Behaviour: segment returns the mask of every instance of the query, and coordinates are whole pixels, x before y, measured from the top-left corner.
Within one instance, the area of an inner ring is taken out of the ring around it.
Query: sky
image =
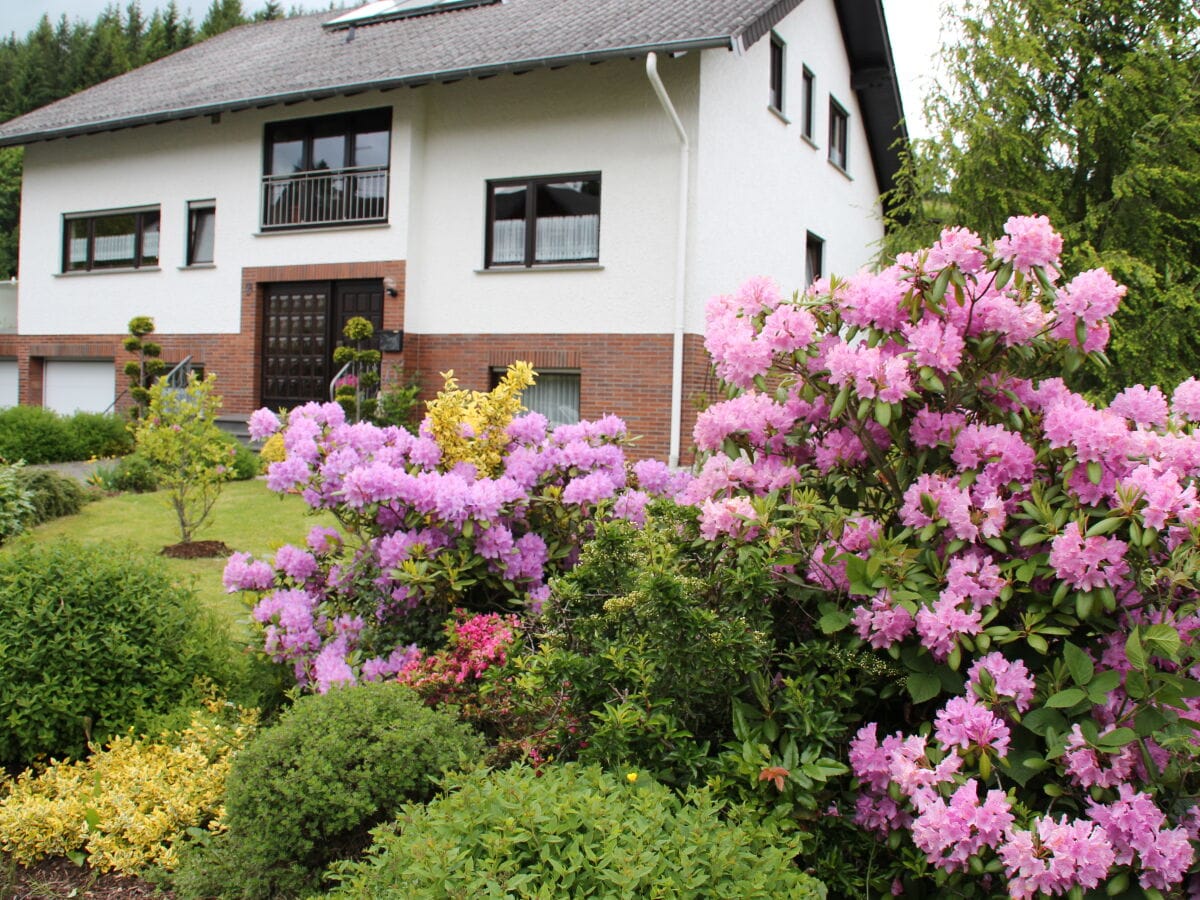
[[[932,62],[940,43],[941,7],[956,7],[961,0],[883,0],[910,133],[917,138],[927,134],[921,115],[924,91],[928,89]],[[114,0],[0,0],[0,35],[14,33],[21,38],[30,31],[45,13],[55,22],[62,15],[91,22]],[[177,7],[199,25],[210,4],[210,0],[176,0]],[[323,9],[331,5],[327,0],[284,0],[284,8]],[[167,5],[165,0],[141,0],[142,13],[149,15],[153,9]],[[250,12],[265,5],[264,0],[243,0],[243,8]],[[345,0],[346,7],[357,5],[353,0]],[[127,0],[119,0],[119,5],[124,6]]]

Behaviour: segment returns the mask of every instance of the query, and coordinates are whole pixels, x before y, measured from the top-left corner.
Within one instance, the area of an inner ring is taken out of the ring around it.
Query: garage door
[[[17,406],[19,397],[18,388],[18,364],[16,360],[0,360],[0,407]]]
[[[44,393],[43,402],[46,407],[63,414],[70,414],[76,411],[101,412],[107,409],[113,402],[115,394],[115,371],[113,360],[46,360],[44,366]]]

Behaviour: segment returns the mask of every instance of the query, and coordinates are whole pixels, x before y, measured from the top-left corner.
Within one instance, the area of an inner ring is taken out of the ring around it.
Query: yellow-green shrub
[[[239,709],[234,717],[215,701],[193,715],[191,725],[175,735],[165,735],[156,740],[128,736],[118,737],[84,761],[54,763],[38,775],[28,769],[8,786],[7,795],[0,799],[0,849],[23,865],[48,857],[84,854],[95,869],[132,872],[154,864],[170,870],[175,862],[173,842],[186,830],[219,818],[226,777],[233,753],[242,746],[255,729],[257,713]]]
[[[460,389],[452,371],[441,373],[446,384],[436,399],[428,403],[428,419],[431,433],[442,450],[442,467],[448,470],[456,463],[465,462],[473,464],[481,476],[492,476],[499,471],[505,450],[510,442],[506,431],[513,418],[523,410],[520,399],[522,391],[534,384],[536,375],[529,363],[519,361],[510,365],[497,386],[490,393]]]
[[[277,432],[267,439],[260,450],[259,454],[260,458],[264,464],[275,462],[281,462],[285,460],[287,455],[282,432]]]

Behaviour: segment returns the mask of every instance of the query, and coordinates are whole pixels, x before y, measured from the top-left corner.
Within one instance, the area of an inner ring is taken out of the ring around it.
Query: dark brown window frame
[[[554,184],[562,182],[594,180],[603,185],[600,171],[497,179],[488,179],[485,185],[485,269],[530,269],[569,265],[599,263],[599,233],[597,237],[597,254],[591,257],[543,262],[536,262],[536,221],[536,187],[545,184]],[[493,262],[493,237],[495,217],[495,187],[521,186],[526,189],[525,238],[524,259],[519,262]]]
[[[823,276],[825,240],[812,232],[806,232],[805,261],[805,271],[806,287]]]
[[[189,201],[187,207],[187,226],[186,265],[190,267],[195,266],[205,266],[213,264],[215,258],[201,259],[196,259],[196,245],[198,222],[201,215],[209,214],[213,217],[214,237],[215,242],[215,213],[216,205],[215,200],[203,200],[199,201]]]
[[[843,172],[848,172],[849,126],[849,112],[835,99],[831,95],[829,109],[829,143],[828,158],[831,163]]]
[[[801,129],[802,136],[810,141],[814,139],[815,105],[816,100],[815,79],[815,74],[806,66],[802,66],[802,96]]]
[[[64,214],[62,218],[61,272],[65,274],[75,272],[116,271],[158,267],[161,257],[161,206],[153,205]],[[95,266],[95,226],[98,219],[121,217],[130,215],[135,216],[135,242],[133,264],[126,266]],[[88,221],[86,265],[81,268],[72,266],[71,251],[71,222]],[[160,242],[159,254],[148,265],[144,261],[144,238],[149,221],[155,221],[159,224]]]
[[[786,65],[786,44],[776,33],[772,32],[770,38],[770,80],[769,107],[780,114],[784,114]]]
[[[336,227],[347,227],[388,222],[390,202],[390,162],[392,146],[393,107],[374,107],[369,109],[269,122],[264,125],[262,168],[264,183],[286,176],[295,176],[294,181],[300,185],[311,177],[336,176],[342,172],[354,179],[353,171],[359,168],[355,138],[361,134],[384,132],[388,135],[387,163],[376,167],[382,172],[386,183],[385,192],[377,214],[304,221],[271,221],[266,210],[269,191],[264,187],[259,201],[265,206],[260,212],[260,228],[269,232]],[[339,136],[343,139],[343,167],[339,169],[314,168],[314,141]],[[285,142],[302,141],[300,168],[290,173],[273,172],[273,146]]]

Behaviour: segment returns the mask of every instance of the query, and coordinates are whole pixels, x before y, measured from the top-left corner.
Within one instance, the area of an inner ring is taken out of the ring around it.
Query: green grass
[[[317,524],[335,525],[331,515],[308,516],[304,502],[296,496],[283,496],[269,491],[260,479],[225,484],[209,524],[195,536],[196,540],[221,540],[234,551],[247,551],[258,557],[269,556],[283,543],[302,544],[310,528]],[[178,524],[164,492],[145,494],[124,494],[104,498],[85,507],[81,513],[45,523],[17,540],[48,541],[64,538],[86,543],[131,546],[150,555],[158,555],[163,547],[179,541]],[[164,559],[180,583],[194,587],[202,602],[221,614],[234,626],[234,633],[248,638],[248,608],[241,594],[226,594],[220,580],[226,558],[191,560]]]

